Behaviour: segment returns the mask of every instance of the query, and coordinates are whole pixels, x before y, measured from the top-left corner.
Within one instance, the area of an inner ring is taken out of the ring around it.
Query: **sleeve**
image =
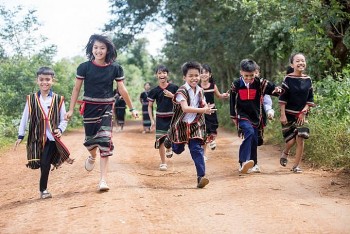
[[[272,109],[272,100],[270,96],[268,95],[264,95],[263,102],[263,104],[265,112],[267,112]]]
[[[314,107],[315,105],[314,100],[314,96],[312,83],[311,82],[311,86],[309,90],[307,101],[307,105],[311,107]]]
[[[175,96],[176,94],[175,98],[176,102],[180,103],[182,101],[186,101],[185,97],[180,93],[176,93]]]
[[[284,105],[286,105],[289,98],[289,90],[288,81],[288,77],[285,77],[282,83],[282,89],[283,91],[279,98],[279,104]]]
[[[148,97],[147,98],[148,101],[150,102],[154,102],[156,99],[156,88],[153,88],[149,93]]]
[[[86,62],[81,64],[80,64],[77,69],[77,71],[76,78],[79,79],[85,79],[87,71],[87,64]]]
[[[18,131],[18,139],[23,139],[25,135],[25,132],[28,121],[29,115],[29,113],[28,100],[25,105],[25,106],[22,116],[20,124]]]
[[[236,99],[237,91],[234,81],[231,86],[230,93],[230,116],[232,119],[236,119],[237,117],[235,107],[236,103]]]
[[[124,73],[123,69],[120,65],[116,65],[116,74],[115,81],[120,82],[124,80]]]
[[[268,95],[279,96],[279,94],[277,93],[273,93],[275,94],[271,93],[275,90],[276,86],[275,84],[267,80],[266,81],[266,86],[265,90],[264,95],[266,94]]]
[[[61,133],[62,133],[66,130],[68,122],[67,124],[67,121],[65,119],[66,110],[64,101],[63,100],[60,110],[60,122],[58,126],[59,130],[60,128]]]

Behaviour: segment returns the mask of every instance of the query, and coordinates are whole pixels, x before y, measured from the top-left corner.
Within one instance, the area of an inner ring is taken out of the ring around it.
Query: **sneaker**
[[[40,192],[40,198],[43,199],[52,198],[52,196],[47,190],[43,190],[45,191]]]
[[[211,141],[209,144],[209,146],[211,150],[215,150],[216,148],[216,142],[215,141]]]
[[[257,163],[256,165],[252,167],[252,168],[248,170],[248,173],[260,173],[261,171]]]
[[[166,171],[167,169],[167,164],[160,164],[159,170],[162,171]]]
[[[203,157],[205,162],[206,161],[208,160],[208,157],[204,155]]]
[[[173,156],[173,152],[171,148],[167,148],[165,154],[167,158],[171,158]]]
[[[91,157],[93,156],[88,156],[88,157],[85,162],[85,169],[88,171],[92,171],[94,167],[95,163],[95,158]]]
[[[198,182],[197,184],[197,188],[203,188],[209,183],[209,179],[208,179],[204,177],[198,177],[197,182]]]
[[[296,166],[292,168],[291,171],[293,171],[295,173],[302,173],[302,169],[298,166]]]
[[[248,160],[250,161],[243,162],[242,165],[239,170],[240,173],[244,174],[248,173],[248,170],[252,168],[253,168],[254,164],[254,161],[252,160]]]
[[[105,180],[101,180],[99,184],[99,191],[108,191],[109,189],[109,188]]]

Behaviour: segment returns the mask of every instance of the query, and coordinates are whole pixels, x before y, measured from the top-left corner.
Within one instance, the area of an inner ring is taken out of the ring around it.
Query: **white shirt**
[[[28,103],[27,101],[23,112],[21,121],[18,132],[18,136],[24,136],[25,134],[26,127],[29,119],[29,112]],[[50,90],[50,94],[46,97],[45,101],[40,94],[39,92],[39,100],[44,112],[46,116],[48,115],[50,104],[51,106],[52,98],[52,94]],[[63,132],[64,132],[67,126],[67,121],[63,120],[66,113],[64,102],[63,101],[60,111],[60,122],[58,126],[59,129]],[[47,138],[51,141],[55,141],[50,129],[49,125],[46,125],[46,134]]]
[[[196,88],[196,93],[194,93],[194,91],[187,82],[185,85],[184,85],[189,94],[190,102],[190,106],[193,107],[198,108],[199,106],[200,97],[199,95],[202,88],[197,85]],[[191,123],[193,122],[196,117],[197,113],[185,113],[185,115],[182,121],[184,122]],[[183,95],[181,94],[177,94],[176,97],[176,102],[180,103],[182,101],[187,101]]]

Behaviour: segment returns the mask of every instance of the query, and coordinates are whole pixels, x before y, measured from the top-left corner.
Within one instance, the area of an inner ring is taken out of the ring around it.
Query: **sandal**
[[[285,153],[283,150],[282,153],[280,160],[280,165],[284,167],[286,167],[287,163],[288,163],[288,159],[287,158],[289,154],[290,153]]]

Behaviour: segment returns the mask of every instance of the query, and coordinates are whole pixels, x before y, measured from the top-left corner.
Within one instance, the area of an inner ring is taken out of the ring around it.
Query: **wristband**
[[[135,108],[130,108],[129,111],[131,112],[135,110]]]

